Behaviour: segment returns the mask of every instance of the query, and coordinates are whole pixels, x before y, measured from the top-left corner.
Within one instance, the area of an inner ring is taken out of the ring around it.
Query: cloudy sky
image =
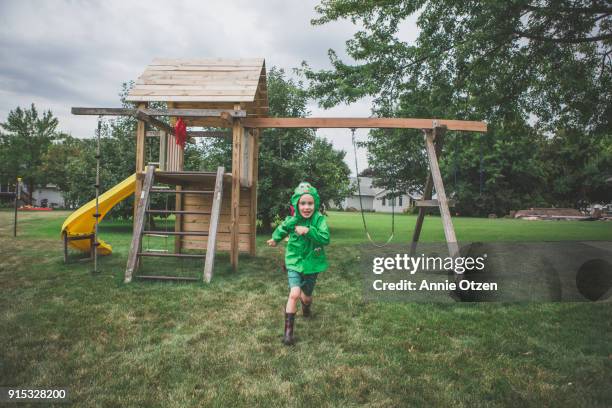
[[[185,58],[226,57],[231,58],[264,57],[267,67],[278,66],[289,72],[304,60],[316,68],[329,68],[327,52],[330,48],[336,50],[340,56],[345,57],[344,44],[359,28],[347,20],[320,26],[310,26],[310,20],[316,16],[314,8],[318,0],[297,0],[151,1],[109,0],[96,2],[76,0],[52,1],[0,0],[0,121],[4,121],[9,111],[18,106],[27,107],[34,102],[40,111],[49,109],[59,118],[60,128],[76,137],[92,137],[96,126],[95,117],[70,115],[70,108],[74,106],[95,107],[120,107],[118,95],[123,82],[136,79],[154,57]],[[366,117],[370,115],[369,100],[323,111],[313,102],[310,107],[313,116]],[[328,137],[336,147],[348,152],[347,161],[353,169],[349,130],[319,130],[319,135]],[[401,30],[402,40],[411,41],[416,37],[416,28],[412,21]],[[364,152],[360,152],[360,169],[367,165]],[[358,139],[364,139],[367,131],[360,130]]]

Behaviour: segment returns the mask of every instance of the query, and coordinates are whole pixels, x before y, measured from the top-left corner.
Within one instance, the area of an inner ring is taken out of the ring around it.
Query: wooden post
[[[16,237],[17,235],[18,212],[18,202],[21,198],[21,180],[22,180],[19,176],[17,179],[15,192],[14,195],[14,223],[13,236]],[[33,192],[29,193],[32,194]]]
[[[134,219],[136,215],[136,209],[138,206],[138,201],[141,194],[143,180],[138,175],[144,171],[145,155],[145,145],[146,129],[145,122],[141,120],[138,120],[136,134],[136,158],[135,173],[137,174],[135,187],[134,212]],[[138,103],[138,109],[144,109],[147,107],[147,103]]]
[[[217,170],[214,193],[211,212],[206,254],[203,277],[205,282],[209,283],[212,279],[216,249],[216,244],[217,232],[220,215],[220,210],[223,193],[223,180],[225,169],[221,166]]]
[[[172,159],[172,166],[168,166],[168,171],[172,171],[174,172],[183,170],[183,153],[180,148],[176,143],[176,138],[173,134],[173,137],[169,137],[168,151],[170,152]],[[174,238],[174,253],[181,253],[182,249],[183,240],[182,236],[177,234]],[[175,223],[174,228],[175,232],[182,232],[183,217],[180,213],[175,215]],[[179,211],[183,210],[183,194],[177,193],[175,196],[175,209]],[[170,126],[174,129],[176,122],[176,117],[170,117]],[[174,102],[167,102],[167,108],[170,109],[174,108]],[[176,184],[176,190],[178,191],[182,190],[182,186]]]
[[[68,243],[67,232],[65,231],[63,232],[62,233],[63,242],[64,258],[64,263],[66,264],[68,261]]]
[[[149,203],[150,191],[153,182],[155,170],[155,166],[147,166],[143,186],[136,210],[136,214],[134,222],[134,230],[125,273],[125,283],[131,282],[134,270],[136,269],[138,260],[138,253],[140,252],[147,208]]]
[[[160,131],[159,158],[159,168],[161,171],[165,171],[166,169],[167,156],[166,152],[167,142],[167,133],[163,131]]]
[[[427,207],[420,207],[415,226],[411,245],[411,256],[415,255],[422,227],[427,210]],[[432,196],[433,184],[431,174],[430,172],[427,177],[423,192],[423,200],[430,200]]]
[[[256,256],[256,242],[257,220],[257,213],[258,169],[259,134],[260,130],[258,129],[252,129],[252,151],[251,172],[252,180],[251,185],[250,208],[251,223],[250,252],[250,256]]]
[[[96,234],[93,234],[89,236],[90,246],[90,259],[94,260],[94,259],[96,255]],[[96,272],[96,268],[94,268],[94,272]]]
[[[436,153],[434,142],[436,135],[445,130],[435,126],[433,130],[428,129],[424,130],[426,147],[432,177],[436,192],[443,225],[450,256],[454,258],[459,256],[459,249],[448,205],[448,201],[445,192]]]
[[[411,247],[411,256],[415,255],[425,216],[427,212],[427,207],[420,207],[413,235]],[[429,200],[432,198],[433,182],[431,174],[431,170],[429,170],[423,192],[422,200]],[[440,156],[443,144],[443,135],[441,134],[434,140],[435,146],[436,154]]]
[[[231,206],[231,219],[230,223],[231,227],[230,254],[231,263],[233,270],[236,270],[238,265],[239,245],[239,215],[240,193],[240,181],[242,154],[241,150],[242,144],[242,133],[244,130],[240,121],[234,118],[232,129],[233,128],[232,166],[232,183]],[[235,105],[233,109],[240,109],[240,105]]]

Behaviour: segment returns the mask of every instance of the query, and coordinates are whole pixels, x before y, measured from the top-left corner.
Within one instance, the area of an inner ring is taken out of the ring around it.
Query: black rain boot
[[[302,303],[302,307],[303,317],[306,318],[310,318],[311,316],[311,308],[312,302],[307,304],[303,302]]]
[[[294,338],[293,333],[294,329],[295,313],[285,313],[285,330],[283,340],[282,339],[283,344],[288,345],[293,345],[294,343]]]

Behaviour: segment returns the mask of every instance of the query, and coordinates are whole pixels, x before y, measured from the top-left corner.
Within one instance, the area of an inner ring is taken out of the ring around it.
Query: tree
[[[363,28],[347,41],[346,50],[356,63],[351,65],[341,61],[333,50],[328,51],[333,69],[314,71],[304,62],[302,72],[310,82],[310,93],[325,107],[352,102],[367,95],[374,98],[373,114],[381,116],[420,117],[445,117],[469,120],[486,120],[489,124],[488,143],[485,161],[488,167],[485,194],[477,213],[505,211],[508,196],[515,198],[512,205],[520,206],[542,202],[547,182],[556,176],[545,173],[539,150],[547,144],[541,139],[570,129],[593,141],[593,136],[609,134],[612,115],[612,9],[603,3],[587,1],[525,1],[457,2],[449,0],[400,1],[392,0],[382,2],[344,0],[322,2],[316,9],[320,15],[312,24],[322,24],[344,18],[361,23]],[[425,162],[421,136],[413,131],[399,131],[391,137],[380,131],[372,131],[367,144],[370,162],[385,188],[422,188]],[[457,154],[463,173],[473,174],[480,161],[472,152],[479,150],[479,139],[466,135]],[[412,15],[418,16],[419,37],[413,45],[399,40],[398,31]],[[530,172],[531,193],[526,193],[518,180],[524,180],[524,172]],[[453,193],[468,200],[467,189],[459,189]],[[449,166],[444,166],[446,179],[450,178]],[[516,148],[525,155],[517,155],[511,150]],[[395,186],[401,176],[404,185]],[[502,184],[501,191],[495,191],[498,182]],[[485,197],[494,192],[498,197]],[[400,159],[398,150],[405,153]]]
[[[79,139],[74,138],[70,135],[66,134],[61,134],[58,138],[57,142],[49,146],[47,150],[43,155],[41,164],[42,170],[45,176],[45,182],[56,184],[63,193],[65,203],[69,208],[79,203],[78,196],[71,191],[73,179],[76,177],[70,172],[71,163],[83,155],[84,143]]]
[[[589,203],[607,203],[612,202],[612,190],[605,180],[612,175],[612,134],[602,135],[595,135],[591,138],[585,138],[578,132],[568,130],[556,134],[546,146],[543,155],[543,161],[547,167],[547,172],[550,176],[549,183],[549,194],[558,205],[585,209]]]
[[[58,121],[49,109],[40,118],[36,108],[33,103],[29,109],[24,110],[19,107],[9,112],[6,122],[0,123],[0,127],[7,133],[0,132],[0,148],[2,160],[0,164],[0,172],[11,180],[22,177],[30,195],[34,190],[35,185],[46,181],[46,176],[42,170],[42,162],[43,156],[49,147],[58,137],[57,131]]]

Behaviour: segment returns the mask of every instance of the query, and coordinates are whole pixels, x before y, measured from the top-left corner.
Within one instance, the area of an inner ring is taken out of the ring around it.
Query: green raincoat
[[[329,230],[324,216],[318,211],[320,200],[317,190],[308,183],[302,182],[295,190],[291,198],[291,202],[295,210],[295,215],[287,217],[273,232],[272,237],[277,243],[289,235],[289,239],[285,252],[285,262],[288,270],[294,270],[300,273],[309,274],[319,273],[326,270],[328,265],[324,249],[324,246],[329,244],[330,240]],[[314,211],[311,217],[307,218],[302,217],[299,211],[298,204],[300,197],[305,194],[311,194],[314,200]],[[303,226],[309,228],[309,232],[304,235],[298,235],[295,231],[295,226]]]

